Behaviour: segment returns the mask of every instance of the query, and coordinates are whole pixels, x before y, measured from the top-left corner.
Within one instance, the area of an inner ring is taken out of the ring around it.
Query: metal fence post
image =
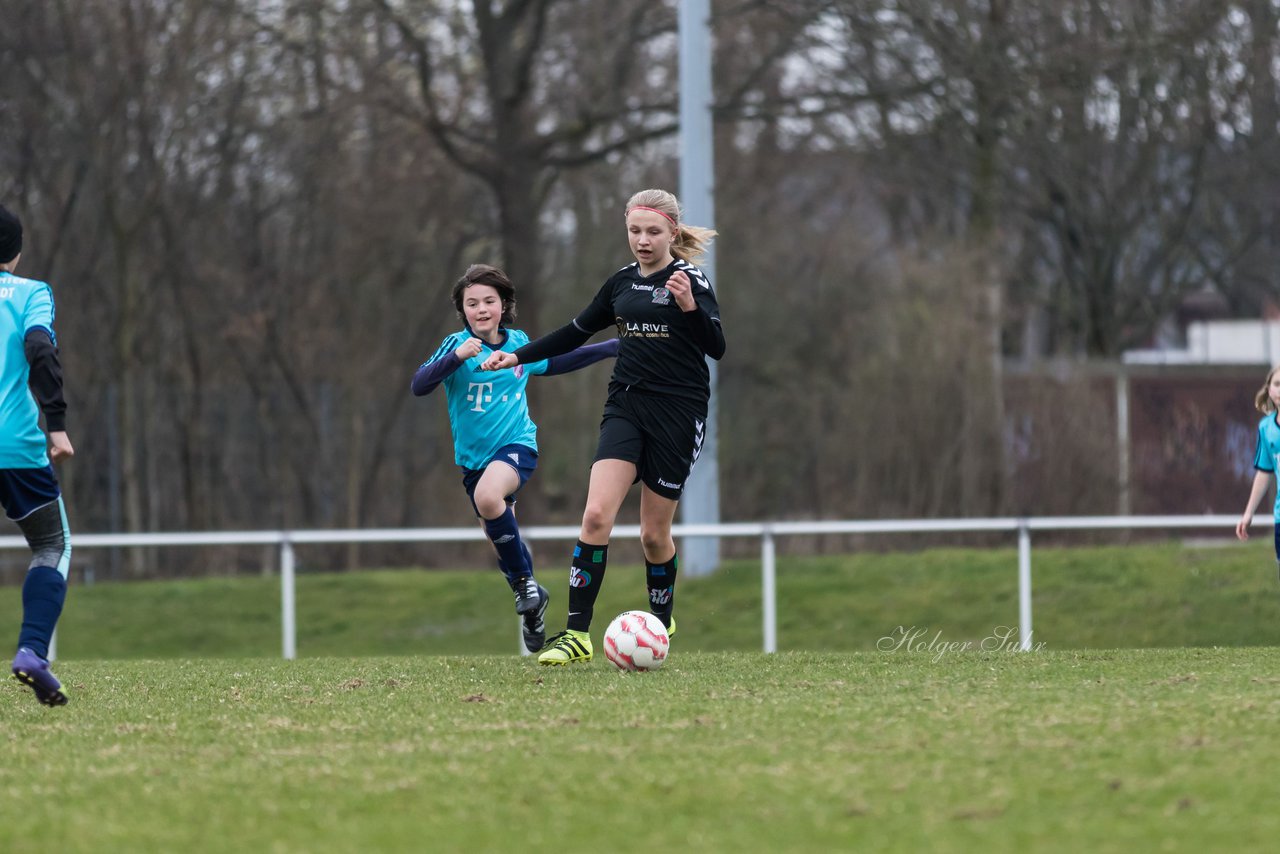
[[[280,548],[282,625],[282,635],[283,657],[286,661],[296,659],[295,555],[292,544],[286,536],[282,539]]]
[[[1020,650],[1029,652],[1032,647],[1031,567],[1031,546],[1029,526],[1026,519],[1020,519],[1018,523],[1019,606]]]
[[[523,637],[523,618],[518,616],[516,621],[517,629],[516,637],[518,650],[518,654],[523,657],[534,654],[525,647]]]
[[[762,597],[763,619],[763,652],[768,653],[777,653],[776,618],[776,548],[772,532],[767,527],[762,536]]]

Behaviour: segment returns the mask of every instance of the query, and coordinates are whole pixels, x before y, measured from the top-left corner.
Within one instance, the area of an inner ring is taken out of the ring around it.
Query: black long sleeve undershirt
[[[66,430],[66,405],[63,394],[63,380],[58,351],[47,330],[39,327],[29,330],[24,339],[24,353],[29,366],[29,387],[44,416],[47,429],[52,432],[61,432]]]
[[[586,343],[593,333],[582,331],[574,322],[565,325],[513,351],[522,365],[568,353]]]
[[[712,318],[703,307],[699,306],[692,311],[685,311],[683,316],[688,324],[692,335],[695,341],[706,355],[717,361],[723,357],[726,349],[726,343],[722,329],[718,321]]]

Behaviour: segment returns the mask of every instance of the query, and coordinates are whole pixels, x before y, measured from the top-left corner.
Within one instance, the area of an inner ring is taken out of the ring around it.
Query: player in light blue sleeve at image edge
[[[0,500],[7,516],[18,524],[33,553],[22,589],[23,619],[12,669],[15,678],[32,689],[40,703],[51,706],[66,705],[68,696],[48,665],[49,646],[64,604],[71,547],[69,529],[60,487],[52,466],[75,454],[65,429],[66,412],[57,342],[53,327],[55,311],[51,287],[43,282],[14,275],[21,257],[23,233],[21,219],[0,205],[0,336],[4,337],[0,357]],[[40,430],[40,414],[44,415],[48,437]]]
[[[527,333],[511,327],[516,315],[516,288],[502,270],[491,265],[473,264],[452,288],[451,298],[465,328],[447,336],[433,355],[416,370],[411,389],[416,396],[428,395],[441,384],[445,388],[456,462],[461,468],[463,485],[496,553],[498,565],[514,594],[516,612],[521,616],[524,645],[529,652],[541,651],[545,641],[545,614],[550,597],[546,589],[536,582],[530,552],[523,542],[513,511],[515,496],[535,470],[538,456],[537,427],[530,417],[526,389],[530,376],[568,373],[617,355],[618,339],[581,347],[561,356],[532,363],[511,371],[481,372],[480,365],[495,351],[509,352],[529,342]]]
[[[1254,461],[1255,475],[1246,507],[1236,527],[1236,535],[1240,540],[1249,539],[1249,528],[1253,521],[1254,512],[1270,487],[1276,482],[1277,464],[1280,460],[1280,399],[1280,365],[1271,369],[1263,385],[1255,395],[1255,408],[1264,415],[1258,424],[1258,435]],[[1277,562],[1277,572],[1280,577],[1280,493],[1277,493],[1273,514],[1275,527],[1273,536]]]

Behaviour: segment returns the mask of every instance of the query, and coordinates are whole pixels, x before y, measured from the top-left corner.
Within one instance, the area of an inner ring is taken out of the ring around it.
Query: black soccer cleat
[[[538,595],[535,607],[529,611],[522,613],[522,631],[525,648],[531,653],[539,652],[545,644],[545,616],[550,600],[549,592],[535,581],[534,586]]]

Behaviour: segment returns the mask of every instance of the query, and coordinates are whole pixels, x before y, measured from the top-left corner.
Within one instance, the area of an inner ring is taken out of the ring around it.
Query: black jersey
[[[569,352],[596,333],[615,325],[621,341],[610,387],[650,393],[671,395],[693,402],[705,411],[709,396],[709,371],[704,357],[720,358],[726,349],[715,295],[702,270],[678,258],[664,269],[643,277],[636,262],[623,268],[608,279],[587,308],[570,323],[514,351],[522,365]],[[697,308],[688,312],[682,311],[664,285],[677,269],[686,272]]]
[[[706,404],[709,398],[709,372],[705,355],[718,359],[724,354],[725,346],[716,297],[704,273],[696,265],[677,259],[665,268],[648,276],[641,275],[638,263],[627,265],[608,279],[587,308],[575,318],[574,325],[590,335],[614,325],[617,329],[620,345],[611,385],[643,392],[673,395]],[[691,283],[691,292],[698,307],[695,311],[683,312],[664,285],[676,270],[684,270]]]

